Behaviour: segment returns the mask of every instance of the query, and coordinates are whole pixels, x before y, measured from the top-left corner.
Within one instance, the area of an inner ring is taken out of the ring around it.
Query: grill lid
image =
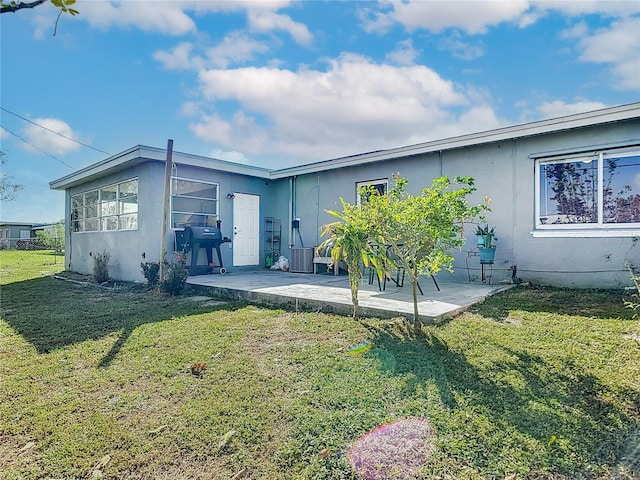
[[[222,241],[222,234],[220,228],[210,227],[193,227],[187,226],[184,231],[188,242],[193,242],[202,240],[209,241]]]

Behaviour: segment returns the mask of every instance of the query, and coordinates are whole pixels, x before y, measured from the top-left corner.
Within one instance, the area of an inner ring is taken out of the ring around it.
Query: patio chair
[[[369,267],[369,284],[373,285],[374,276],[377,278],[380,291],[385,291],[386,287],[387,279],[393,282],[398,287],[404,287],[405,272],[406,274],[404,267],[396,265],[395,270],[390,276],[385,275],[381,281],[373,267]],[[391,259],[391,260],[395,266],[397,263],[397,256],[392,253],[388,246],[387,248],[387,258]],[[440,288],[433,274],[430,274],[431,277],[437,290],[440,291]],[[418,289],[421,295],[424,295],[423,291],[418,281],[417,283]]]

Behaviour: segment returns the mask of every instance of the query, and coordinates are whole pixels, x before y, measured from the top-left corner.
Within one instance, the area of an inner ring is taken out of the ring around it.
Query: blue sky
[[[282,167],[399,146],[612,106],[640,101],[640,1],[347,1],[85,1],[77,1],[78,16],[63,15],[53,36],[57,10],[50,4],[1,15],[1,147],[7,161],[2,172],[25,186],[15,201],[1,203],[1,221],[51,222],[64,217],[64,193],[49,190],[48,182],[139,144],[163,148],[173,138],[175,150],[268,167]]]

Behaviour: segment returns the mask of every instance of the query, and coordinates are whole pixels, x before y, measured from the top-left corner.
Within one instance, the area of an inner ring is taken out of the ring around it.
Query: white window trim
[[[629,228],[623,229],[601,229],[597,230],[592,228],[591,229],[571,230],[534,230],[529,233],[535,238],[603,238],[626,237],[640,237],[640,229]]]
[[[120,229],[120,216],[132,215],[135,213],[119,213],[120,195],[120,185],[126,183],[136,181],[136,194],[137,204],[139,207],[139,180],[137,176],[114,183],[107,184],[96,188],[76,193],[71,195],[70,229],[73,234],[87,234],[103,232],[134,231],[138,231],[138,226],[134,229]],[[86,208],[85,199],[86,194],[98,191],[98,197],[96,206],[97,210],[97,217],[89,217],[89,219],[97,219],[98,223],[98,230],[85,230],[85,223],[87,218],[84,214],[84,209]],[[101,190],[116,186],[116,215],[102,215],[102,207]],[[82,219],[83,229],[78,231],[74,231],[73,207],[73,198],[80,195],[84,196],[82,205],[83,211],[83,217]],[[117,220],[118,229],[110,230],[106,230],[102,228],[104,218],[113,218],[114,216]],[[139,210],[134,214],[139,216]],[[140,224],[136,221],[136,225]]]
[[[211,217],[215,217],[218,221],[220,217],[219,208],[220,210],[220,187],[219,183],[195,178],[191,178],[174,175],[171,176],[170,191],[170,222],[171,224],[170,229],[173,231],[181,231],[185,229],[182,227],[173,227],[173,214],[194,214]],[[181,211],[174,211],[173,206],[174,193],[173,190],[173,180],[183,180],[205,184],[216,186],[216,198],[215,200],[208,198],[189,195],[180,195],[180,198],[188,198],[212,201],[215,201],[216,207],[216,213],[212,214]]]
[[[534,178],[535,186],[534,230],[529,233],[534,237],[541,238],[582,238],[633,237],[640,236],[640,224],[611,224],[603,222],[604,212],[604,159],[608,156],[614,156],[619,158],[631,156],[637,156],[640,152],[640,148],[635,147],[620,148],[561,155],[553,157],[535,158]],[[598,174],[598,221],[594,223],[578,224],[541,224],[540,219],[540,165],[550,163],[574,162],[577,160],[590,158],[598,161]]]

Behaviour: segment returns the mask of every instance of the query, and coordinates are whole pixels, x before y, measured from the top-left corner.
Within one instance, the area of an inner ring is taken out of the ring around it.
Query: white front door
[[[260,263],[259,252],[259,234],[260,230],[259,213],[259,209],[260,197],[256,195],[245,194],[241,193],[234,193],[233,212],[233,266],[257,265]]]

